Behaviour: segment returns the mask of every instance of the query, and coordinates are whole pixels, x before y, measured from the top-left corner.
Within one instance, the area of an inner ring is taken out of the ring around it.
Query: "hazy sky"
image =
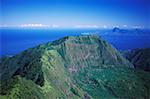
[[[1,21],[1,25],[5,24],[9,25],[30,24],[48,24],[53,25],[53,24],[61,26],[66,26],[87,25],[96,25],[119,26],[123,25],[134,26],[142,26],[147,27],[150,22],[150,0],[1,0],[1,13],[0,17]]]

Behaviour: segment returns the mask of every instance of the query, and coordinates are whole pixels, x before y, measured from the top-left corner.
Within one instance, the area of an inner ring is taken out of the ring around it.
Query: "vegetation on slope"
[[[27,80],[24,78],[19,76],[15,76],[8,81],[2,82],[0,86],[1,86],[0,95],[1,93],[1,99],[28,99],[26,98],[31,99],[41,99],[45,97],[44,94],[41,89],[40,86],[36,85],[33,81],[29,80]]]
[[[126,59],[127,59],[133,64],[136,69],[141,69],[146,71],[150,71],[150,48],[146,48],[144,49],[137,49],[126,51],[122,51],[122,53]]]

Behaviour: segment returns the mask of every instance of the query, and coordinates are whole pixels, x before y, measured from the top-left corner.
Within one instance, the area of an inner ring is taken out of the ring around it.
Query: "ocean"
[[[113,33],[112,30],[92,29],[8,29],[4,28],[6,29],[0,29],[0,47],[1,51],[0,52],[0,56],[4,56],[15,55],[29,48],[31,48],[44,43],[53,41],[66,36],[74,36],[86,34],[91,33],[96,33],[96,34],[101,36],[104,39],[113,45],[116,49],[121,50],[127,50],[139,48],[146,48],[150,47],[150,33],[142,34],[136,33],[132,33],[132,32],[124,34],[122,33]]]

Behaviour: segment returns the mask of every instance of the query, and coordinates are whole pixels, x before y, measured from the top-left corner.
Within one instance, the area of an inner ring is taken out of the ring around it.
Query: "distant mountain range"
[[[116,27],[114,28],[113,28],[112,32],[115,33],[128,34],[141,35],[145,34],[143,35],[147,34],[150,35],[150,30],[142,29],[121,29],[117,27]]]
[[[1,58],[0,63],[0,77],[1,81],[0,86],[0,98],[3,99],[64,99],[110,99],[114,98],[129,99],[133,98],[134,99],[148,99],[150,96],[150,76],[149,72],[147,72],[141,69],[136,69],[134,65],[121,55],[119,51],[118,51],[106,41],[99,37],[94,35],[85,35],[83,36],[71,36],[65,37],[55,41],[40,45],[36,47],[28,49],[17,55],[10,57],[5,57]],[[117,29],[117,28],[112,31],[116,32],[121,31]],[[141,54],[145,56],[149,51],[144,51],[145,54]]]

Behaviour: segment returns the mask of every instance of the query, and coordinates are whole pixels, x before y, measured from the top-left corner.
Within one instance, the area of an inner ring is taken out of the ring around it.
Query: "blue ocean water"
[[[145,34],[135,34],[130,33],[125,35],[123,34],[113,34],[112,30],[90,29],[1,29],[0,36],[0,48],[1,46],[0,56],[13,55],[14,55],[21,52],[22,51],[29,48],[34,47],[40,44],[56,40],[65,36],[73,36],[80,35],[84,33],[95,33],[99,34],[102,38],[106,40],[110,43],[116,48],[120,50],[125,50],[139,48],[145,48],[150,47],[150,35],[149,33]]]

